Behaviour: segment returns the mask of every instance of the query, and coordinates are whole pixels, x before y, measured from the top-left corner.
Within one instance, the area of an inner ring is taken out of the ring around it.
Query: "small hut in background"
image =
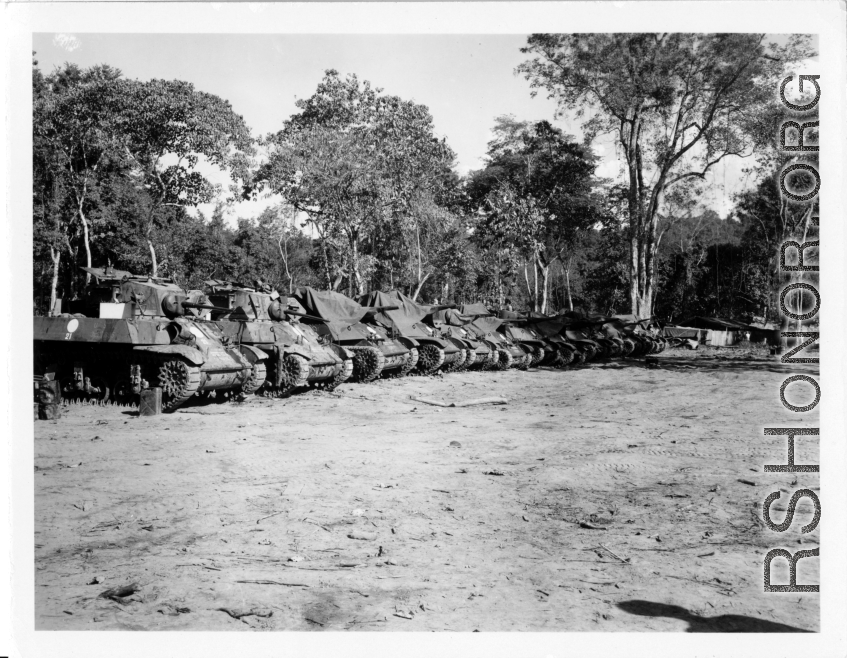
[[[686,320],[676,327],[666,327],[665,332],[669,329],[686,329],[698,331],[698,340],[705,345],[720,347],[733,346],[743,341],[752,339],[752,326],[743,323],[723,318],[699,316],[695,316]]]

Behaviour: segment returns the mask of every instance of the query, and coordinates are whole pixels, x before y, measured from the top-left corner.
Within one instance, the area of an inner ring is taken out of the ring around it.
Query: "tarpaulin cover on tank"
[[[501,319],[509,321],[516,320],[520,320],[524,318],[524,316],[518,312],[507,310],[500,310],[497,315]]]
[[[328,322],[337,322],[345,324],[353,324],[359,322],[367,314],[367,309],[348,297],[333,291],[319,291],[309,287],[297,288],[294,296],[308,314],[316,316]]]
[[[480,303],[475,303],[471,304],[466,304],[462,306],[460,310],[461,314],[470,316],[491,315],[491,311],[482,304]]]
[[[541,342],[538,337],[535,336],[525,328],[517,326],[509,326],[509,334],[512,340],[520,342],[534,342],[538,343]]]
[[[557,317],[551,317],[535,312],[530,312],[529,316],[531,320],[530,326],[534,327],[539,333],[546,337],[558,335],[564,326],[564,322]]]
[[[494,332],[502,325],[502,320],[491,316],[487,317],[477,317],[471,324],[476,327],[484,333]]]
[[[461,327],[471,323],[474,319],[474,316],[464,315],[456,309],[444,309],[431,313],[432,322],[441,323],[450,326]]]
[[[379,291],[371,292],[359,299],[364,307],[400,307],[395,310],[375,311],[374,316],[377,322],[386,328],[395,325],[402,335],[413,337],[428,337],[429,335],[423,328],[416,326],[430,311],[430,306],[419,304],[397,290],[387,293]]]

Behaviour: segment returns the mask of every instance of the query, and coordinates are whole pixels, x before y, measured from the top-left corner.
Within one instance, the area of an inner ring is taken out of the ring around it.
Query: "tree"
[[[328,70],[313,96],[296,102],[300,112],[289,119],[282,130],[268,138],[269,160],[259,171],[253,184],[245,190],[249,195],[263,188],[281,193],[297,212],[302,212],[320,237],[327,287],[334,287],[329,258],[331,247],[338,247],[350,294],[362,294],[364,282],[376,268],[377,254],[362,251],[377,244],[376,236],[391,224],[400,227],[409,244],[419,245],[420,222],[426,214],[425,209],[452,176],[453,153],[443,140],[433,134],[432,118],[425,106],[391,96],[352,75],[342,78],[335,70]]]
[[[133,168],[133,176],[150,197],[147,212],[136,220],[137,229],[146,241],[150,254],[152,275],[157,276],[158,264],[153,232],[162,208],[194,206],[212,201],[221,191],[197,167],[201,161],[227,171],[236,183],[249,178],[249,158],[255,152],[249,128],[241,116],[236,114],[228,102],[214,95],[198,91],[189,82],[154,80],[148,82],[122,80],[118,89],[122,104],[116,122],[115,132],[123,152]]]
[[[765,137],[771,141],[774,135],[761,132],[761,118],[775,102],[774,85],[786,68],[812,54],[807,35],[793,35],[784,46],[765,42],[764,35],[738,34],[533,34],[522,52],[533,56],[516,69],[529,80],[534,90],[543,89],[559,102],[559,113],[573,111],[577,117],[591,114],[583,126],[587,143],[601,134],[613,134],[626,162],[629,254],[629,293],[632,312],[640,317],[651,317],[656,287],[656,240],[659,218],[665,196],[676,184],[691,179],[704,180],[710,169],[729,156],[749,156]]]
[[[51,286],[51,309],[57,296],[59,265],[62,251],[67,250],[71,268],[75,267],[78,247],[77,233],[81,231],[81,240],[85,255],[85,266],[92,267],[92,217],[100,205],[100,189],[104,182],[121,173],[122,163],[114,157],[112,123],[115,113],[117,79],[121,76],[121,71],[105,65],[84,69],[68,64],[45,77],[33,64],[33,154],[37,236],[48,243],[53,264],[53,278]],[[74,274],[72,270],[68,280],[73,294]]]
[[[482,215],[475,234],[477,239],[502,250],[511,271],[518,267],[517,260],[523,260],[524,279],[534,310],[547,310],[551,268],[558,262],[563,268],[567,286],[574,256],[581,234],[601,219],[601,203],[595,189],[600,184],[594,175],[596,159],[588,148],[545,121],[532,122],[515,120],[511,115],[495,118],[494,139],[489,141],[486,168],[469,176],[467,191],[472,209]],[[528,265],[532,266],[534,287],[529,281]],[[540,288],[537,273],[541,273]]]

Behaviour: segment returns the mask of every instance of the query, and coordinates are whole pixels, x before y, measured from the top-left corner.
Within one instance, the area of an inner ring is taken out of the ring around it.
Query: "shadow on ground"
[[[705,617],[692,613],[680,606],[641,600],[622,601],[616,605],[625,612],[635,615],[654,617],[666,617],[686,621],[689,625],[685,632],[696,633],[805,633],[810,631],[784,624],[742,615],[723,615],[712,617]]]

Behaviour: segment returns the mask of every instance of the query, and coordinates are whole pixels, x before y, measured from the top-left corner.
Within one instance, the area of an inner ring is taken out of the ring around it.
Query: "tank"
[[[546,353],[542,365],[562,368],[574,364],[584,363],[586,354],[582,351],[562,333],[565,325],[564,320],[556,316],[548,316],[538,312],[528,312],[525,324],[538,335],[545,340],[552,350]]]
[[[505,370],[511,368],[527,370],[533,356],[498,330],[504,322],[495,316],[483,304],[468,304],[461,307],[460,311],[462,315],[475,317],[473,321],[466,328],[479,340],[484,340],[493,346],[494,354],[492,360],[485,366],[490,369]]]
[[[453,306],[431,307],[430,312],[423,320],[426,324],[434,329],[442,336],[450,339],[467,351],[466,360],[455,370],[477,370],[492,366],[496,362],[497,350],[494,344],[476,338],[476,334],[471,331],[468,327],[476,317],[463,315]]]
[[[498,330],[512,342],[521,346],[530,356],[530,368],[539,365],[546,360],[550,361],[551,353],[556,350],[544,340],[526,320],[525,316],[513,311],[501,310],[497,315],[503,322]]]
[[[651,335],[645,326],[652,322],[652,318],[639,319],[632,315],[618,315],[610,318],[606,330],[620,335],[626,344],[625,355],[630,356],[638,356],[660,352],[665,349],[667,342],[664,338]]]
[[[342,294],[332,291],[318,291],[308,286],[295,290],[294,298],[302,309],[301,322],[311,325],[316,332],[327,341],[352,353],[353,361],[352,381],[369,382],[381,376],[393,377],[407,375],[416,365],[417,351],[392,337],[381,327],[364,323],[363,318],[369,313],[382,310],[363,306]]]
[[[311,386],[331,391],[351,376],[353,368],[352,355],[343,348],[320,338],[312,328],[299,322],[288,307],[288,298],[257,282],[253,287],[228,281],[210,280],[205,282],[208,296],[212,306],[210,310],[212,319],[224,335],[236,344],[256,347],[267,355],[267,377],[264,385],[257,393],[270,397],[284,397],[301,388]]]
[[[439,371],[448,372],[462,369],[470,356],[467,345],[448,336],[444,336],[434,328],[426,324],[423,319],[435,311],[445,309],[449,306],[432,306],[419,304],[399,291],[395,290],[387,293],[375,291],[362,296],[359,301],[363,306],[386,309],[369,312],[364,318],[365,322],[373,322],[410,349],[417,349],[418,357],[415,371],[428,375]]]
[[[140,277],[110,269],[84,268],[93,278],[82,299],[75,304],[76,313],[34,318],[34,347],[37,377],[58,380],[63,397],[73,402],[133,404],[143,389],[156,386],[162,388],[162,410],[170,413],[196,394],[203,396],[213,391],[250,394],[260,388],[265,380],[265,353],[253,347],[235,345],[208,319],[204,307],[208,301],[202,291],[184,290],[169,279]]]

